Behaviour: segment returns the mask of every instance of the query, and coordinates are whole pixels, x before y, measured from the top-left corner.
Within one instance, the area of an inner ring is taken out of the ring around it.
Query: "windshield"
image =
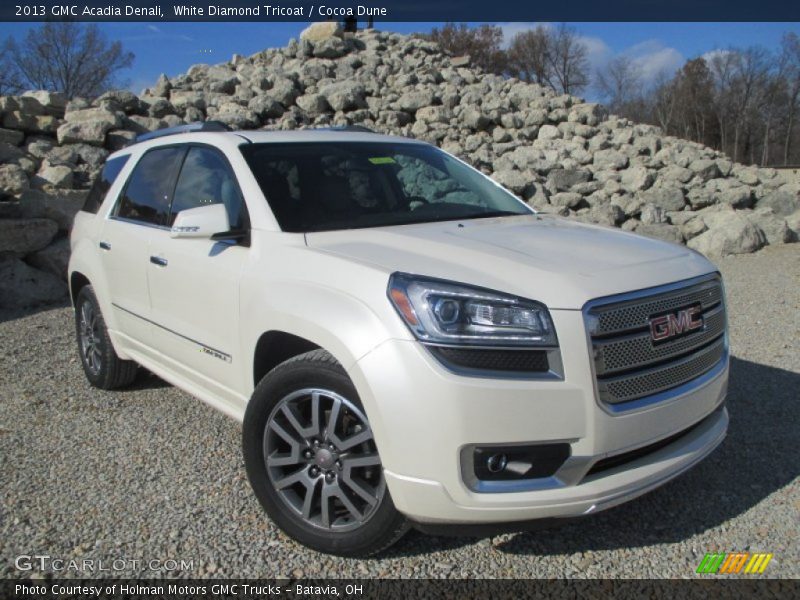
[[[241,149],[282,229],[289,232],[307,232],[371,227],[513,215],[523,215],[533,213],[525,204],[480,173],[432,146],[403,143],[276,143],[243,145]]]

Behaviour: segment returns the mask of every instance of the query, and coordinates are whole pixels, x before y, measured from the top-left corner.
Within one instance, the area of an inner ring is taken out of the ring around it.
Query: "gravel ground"
[[[110,393],[89,388],[76,359],[70,308],[59,307],[28,314],[0,314],[0,577],[30,576],[15,569],[14,560],[20,554],[38,554],[67,559],[126,560],[129,566],[116,575],[168,576],[300,577],[691,577],[705,551],[759,551],[775,553],[766,573],[774,577],[800,577],[800,512],[798,403],[800,394],[800,245],[768,248],[756,254],[729,258],[721,262],[728,293],[733,355],[729,406],[732,421],[728,439],[708,460],[668,485],[626,505],[556,529],[478,539],[431,537],[413,532],[380,559],[350,560],[315,554],[285,537],[266,519],[248,486],[240,453],[240,425],[153,376],[142,373],[132,389]],[[187,570],[146,570],[150,559],[192,561]]]

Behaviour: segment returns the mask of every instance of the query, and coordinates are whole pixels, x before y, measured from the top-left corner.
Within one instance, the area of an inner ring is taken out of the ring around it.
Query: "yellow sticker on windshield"
[[[376,165],[391,164],[395,164],[396,161],[390,157],[372,157],[368,159],[371,163]]]

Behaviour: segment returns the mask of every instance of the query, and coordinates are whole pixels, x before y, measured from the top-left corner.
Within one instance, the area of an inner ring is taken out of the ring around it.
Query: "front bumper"
[[[703,460],[724,438],[728,422],[727,412],[722,405],[727,389],[727,356],[712,375],[660,402],[621,414],[611,414],[598,405],[581,311],[551,311],[559,335],[563,365],[564,380],[482,378],[459,375],[446,370],[420,343],[406,340],[388,340],[357,361],[350,371],[372,425],[389,489],[396,507],[412,520],[425,523],[494,523],[580,516],[615,506],[657,487]],[[473,491],[462,472],[462,448],[472,445],[539,443],[544,442],[569,442],[572,455],[554,476],[514,490],[499,492]],[[692,427],[688,432],[671,443],[620,466],[589,475],[592,465],[605,458],[648,446]]]

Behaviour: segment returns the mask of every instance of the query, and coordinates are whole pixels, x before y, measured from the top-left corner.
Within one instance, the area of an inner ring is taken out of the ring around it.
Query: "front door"
[[[168,230],[153,231],[150,241],[148,276],[152,311],[154,347],[174,361],[173,366],[184,376],[234,404],[241,400],[245,360],[239,353],[239,281],[242,268],[249,255],[249,247],[244,244],[206,239],[172,238]],[[243,229],[247,222],[242,196],[229,163],[220,151],[206,146],[190,146],[175,187],[169,219],[170,226],[180,211],[209,204],[225,203],[232,229]]]

